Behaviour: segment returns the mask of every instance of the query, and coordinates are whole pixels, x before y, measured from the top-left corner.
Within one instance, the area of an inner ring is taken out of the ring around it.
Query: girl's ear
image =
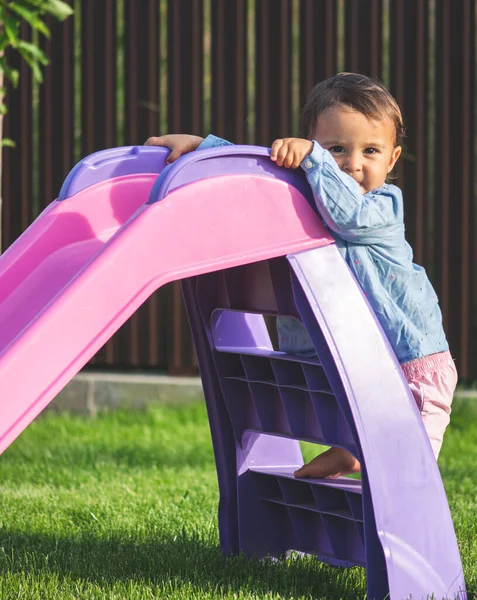
[[[394,167],[402,152],[402,147],[400,146],[396,146],[393,150],[391,156],[387,172],[390,173]]]

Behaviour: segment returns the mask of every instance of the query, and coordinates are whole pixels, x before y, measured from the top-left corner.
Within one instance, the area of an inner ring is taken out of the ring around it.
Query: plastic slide
[[[162,285],[190,276],[332,243],[301,192],[307,186],[302,179],[289,175],[296,185],[288,183],[280,170],[268,161],[266,149],[236,146],[226,152],[215,149],[201,152],[200,156],[184,157],[160,177],[168,151],[150,147],[119,148],[94,154],[77,165],[65,181],[58,200],[53,202],[0,258],[0,452],[4,451],[13,441],[147,298]],[[213,160],[220,153],[221,161]]]

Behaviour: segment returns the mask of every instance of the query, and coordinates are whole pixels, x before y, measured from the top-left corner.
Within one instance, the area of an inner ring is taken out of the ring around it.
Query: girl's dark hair
[[[302,112],[301,119],[302,132],[307,138],[311,138],[314,132],[318,118],[328,108],[339,105],[345,105],[361,113],[372,120],[389,120],[394,124],[396,133],[395,140],[396,145],[401,145],[405,132],[401,111],[395,99],[378,79],[355,73],[340,73],[319,83],[312,88]]]

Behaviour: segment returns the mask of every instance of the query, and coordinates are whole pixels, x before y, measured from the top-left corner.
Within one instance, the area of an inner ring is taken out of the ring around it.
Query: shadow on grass
[[[0,573],[5,577],[8,573],[18,575],[26,572],[42,581],[52,574],[71,581],[79,580],[102,586],[131,581],[147,586],[166,584],[171,581],[179,590],[182,584],[205,593],[213,590],[220,597],[227,593],[248,592],[258,596],[272,592],[279,594],[280,598],[315,597],[331,599],[336,598],[349,598],[354,600],[365,597],[365,578],[363,569],[333,569],[309,557],[275,561],[250,559],[243,556],[224,558],[218,548],[199,539],[179,535],[171,539],[158,539],[141,542],[128,542],[114,535],[104,539],[89,535],[71,539],[67,538],[59,539],[47,535],[0,532]]]

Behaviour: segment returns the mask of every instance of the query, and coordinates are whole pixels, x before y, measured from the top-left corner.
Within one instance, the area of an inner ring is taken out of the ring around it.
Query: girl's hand
[[[303,159],[311,153],[313,148],[313,142],[300,138],[282,138],[274,141],[272,145],[270,157],[278,166],[282,166],[286,168],[295,168],[299,167]]]
[[[172,163],[184,154],[196,150],[204,138],[198,136],[186,134],[170,134],[158,137],[151,137],[146,140],[145,145],[168,147],[171,151],[166,161],[167,164]]]

